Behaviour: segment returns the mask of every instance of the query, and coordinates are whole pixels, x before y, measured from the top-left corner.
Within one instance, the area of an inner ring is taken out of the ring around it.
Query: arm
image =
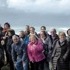
[[[14,48],[16,46],[12,45],[12,49],[11,53],[13,62],[15,63],[17,60],[17,55]]]
[[[54,57],[57,49],[57,47],[55,46],[57,42],[56,40],[53,45],[54,49],[53,47],[52,55],[52,59]]]
[[[29,60],[32,62],[33,62],[32,54],[30,50],[30,46],[27,47],[27,52]]]
[[[35,46],[37,46],[36,49],[38,52],[44,52],[43,42],[39,40],[37,45]]]
[[[63,57],[64,61],[65,60],[69,57],[70,53],[70,43],[68,42],[67,50]]]
[[[23,51],[22,49],[23,53],[22,61],[25,61],[27,58],[27,46],[28,45],[24,44],[22,46]]]

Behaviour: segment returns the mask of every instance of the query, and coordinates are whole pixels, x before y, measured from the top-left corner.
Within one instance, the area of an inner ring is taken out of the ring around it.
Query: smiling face
[[[45,31],[41,31],[40,34],[40,38],[46,38],[47,36]]]
[[[32,34],[29,38],[32,43],[33,41],[33,43],[37,41],[36,37],[33,35]]]
[[[51,33],[52,36],[55,36],[56,34],[56,29],[51,29],[50,33]]]
[[[20,39],[21,38],[25,36],[25,35],[24,31],[20,31],[19,34]]]
[[[34,27],[30,27],[30,33],[34,34],[35,32],[35,28]]]
[[[10,24],[9,23],[5,23],[4,25],[4,29],[10,29]]]
[[[59,34],[59,38],[61,42],[62,41],[66,40],[66,36],[64,32],[60,32]]]
[[[15,34],[12,38],[14,44],[17,44],[20,40],[21,39],[17,36]]]

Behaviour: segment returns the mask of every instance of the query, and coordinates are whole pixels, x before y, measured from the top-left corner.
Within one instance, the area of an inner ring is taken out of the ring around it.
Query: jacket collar
[[[62,42],[59,41],[60,46],[61,46],[65,45],[67,41],[65,40]]]

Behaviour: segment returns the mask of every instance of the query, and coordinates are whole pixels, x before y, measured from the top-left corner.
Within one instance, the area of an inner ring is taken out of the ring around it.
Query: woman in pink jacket
[[[45,57],[44,52],[42,41],[39,39],[34,35],[30,35],[30,39],[29,37],[30,41],[28,45],[27,51],[30,62],[31,66],[31,70],[40,70],[38,69],[43,70],[44,70],[44,61]]]

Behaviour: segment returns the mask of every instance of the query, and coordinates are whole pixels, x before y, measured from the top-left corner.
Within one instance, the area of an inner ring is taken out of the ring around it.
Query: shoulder
[[[70,41],[66,40],[66,45],[69,46],[70,46]]]
[[[41,44],[43,43],[41,39],[39,37],[38,39],[38,43]]]
[[[46,36],[48,37],[48,40],[52,40],[52,36],[50,35]]]
[[[30,41],[28,44],[28,47],[33,45],[32,44]]]
[[[69,43],[70,41],[70,37],[67,36],[66,38]]]
[[[21,42],[21,46],[24,47],[27,45],[22,41]]]
[[[53,44],[53,46],[59,46],[59,40],[55,40]]]
[[[15,45],[14,42],[11,46],[12,50],[15,49]]]
[[[27,35],[26,34],[25,39],[28,39],[29,37],[29,35]]]
[[[15,46],[14,42],[11,46],[13,46],[11,47]]]

